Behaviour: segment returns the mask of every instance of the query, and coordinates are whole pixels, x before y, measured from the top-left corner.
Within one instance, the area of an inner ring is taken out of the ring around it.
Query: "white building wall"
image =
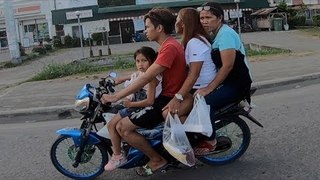
[[[303,0],[303,3],[306,5],[314,5],[319,3],[318,0]]]
[[[60,9],[72,8],[77,7],[81,7],[97,5],[97,0],[50,0],[53,2],[53,6],[54,8],[54,4],[55,2],[55,6],[57,10]]]
[[[51,39],[56,35],[55,31],[55,27],[52,23],[52,15],[51,10],[58,9],[63,9],[88,6],[97,5],[97,0],[12,0],[12,4],[15,12],[14,18],[16,23],[18,41],[22,42],[23,45],[27,44],[26,41],[30,41],[31,45],[33,42],[33,38],[31,41],[29,33],[24,33],[24,25],[31,25],[37,23],[48,23],[48,28],[49,36]],[[3,1],[5,0],[0,0],[0,31],[4,31],[6,28],[4,13],[3,6]],[[65,26],[65,33],[72,35],[72,25]],[[35,7],[41,7],[38,9]]]

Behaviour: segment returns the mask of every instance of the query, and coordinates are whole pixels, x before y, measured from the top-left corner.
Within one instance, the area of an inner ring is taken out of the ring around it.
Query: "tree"
[[[288,12],[288,7],[285,0],[281,0],[283,1],[280,1],[277,7],[280,12]]]

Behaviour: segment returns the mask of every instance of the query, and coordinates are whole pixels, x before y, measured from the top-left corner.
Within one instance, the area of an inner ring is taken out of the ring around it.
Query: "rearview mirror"
[[[117,73],[115,72],[110,72],[109,75],[110,77],[115,78],[117,77]]]

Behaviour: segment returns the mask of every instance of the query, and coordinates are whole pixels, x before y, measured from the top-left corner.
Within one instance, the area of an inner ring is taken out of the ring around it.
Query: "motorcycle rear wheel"
[[[228,118],[216,123],[216,125],[220,123],[220,128],[216,129],[216,136],[217,138],[222,137],[226,137],[230,139],[232,143],[230,148],[225,151],[215,153],[205,156],[199,157],[198,159],[202,162],[206,164],[213,165],[222,165],[230,163],[242,156],[247,149],[250,143],[251,137],[250,130],[246,122],[239,117],[235,116],[236,117]]]
[[[61,173],[69,178],[83,180],[92,179],[98,176],[103,173],[104,169],[104,165],[108,162],[108,155],[104,147],[98,144],[94,145],[85,145],[84,152],[81,157],[81,161],[76,168],[72,166],[73,163],[79,148],[75,146],[74,142],[72,137],[66,136],[59,136],[53,144],[51,148],[50,155],[51,160],[56,169]]]

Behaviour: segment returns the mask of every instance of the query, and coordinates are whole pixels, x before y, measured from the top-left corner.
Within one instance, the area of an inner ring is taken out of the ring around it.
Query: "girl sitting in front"
[[[117,124],[121,119],[134,114],[134,112],[143,108],[153,105],[155,99],[160,95],[162,88],[161,84],[162,78],[161,76],[158,76],[154,79],[143,88],[137,92],[129,96],[123,100],[123,104],[125,108],[119,111],[111,120],[107,125],[108,130],[112,144],[113,154],[109,161],[105,166],[105,171],[111,171],[117,168],[126,162],[127,160],[125,156],[121,151],[121,138],[118,133],[116,128]],[[115,79],[115,85],[125,82],[125,87],[128,86],[142,75],[151,65],[155,61],[157,54],[152,48],[148,47],[142,47],[134,53],[134,57],[136,65],[138,71],[128,76]]]

